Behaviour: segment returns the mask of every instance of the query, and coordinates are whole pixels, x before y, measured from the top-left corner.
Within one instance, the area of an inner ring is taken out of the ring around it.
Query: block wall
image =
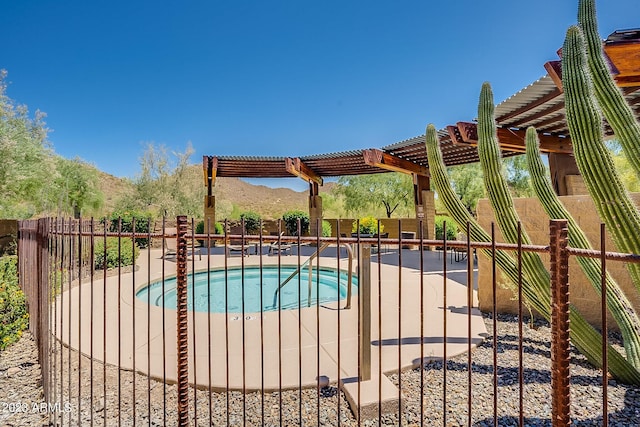
[[[601,325],[600,304],[600,297],[585,276],[575,258],[571,255],[569,270],[570,300],[590,323],[596,326]],[[522,228],[528,232],[533,244],[549,245],[549,219],[537,198],[514,199],[514,204],[522,223]],[[600,250],[600,221],[593,202],[588,195],[577,195],[575,196],[561,196],[560,199],[585,233],[594,249]],[[491,311],[492,295],[491,265],[490,260],[479,253],[478,295],[481,311]],[[623,262],[617,261],[607,261],[607,268],[629,298],[636,309],[640,312],[640,297],[631,280]],[[513,292],[498,286],[497,298],[498,304],[498,312],[517,314],[517,301]],[[488,232],[495,217],[487,199],[483,199],[478,202],[477,215],[481,226]],[[607,251],[618,251],[611,239],[607,237],[606,246]],[[633,193],[631,199],[640,207],[640,193]],[[500,242],[504,241],[496,223],[496,239]],[[540,255],[548,269],[549,257],[546,253]],[[507,279],[498,272],[498,283],[504,283]],[[609,315],[609,325],[616,325]]]

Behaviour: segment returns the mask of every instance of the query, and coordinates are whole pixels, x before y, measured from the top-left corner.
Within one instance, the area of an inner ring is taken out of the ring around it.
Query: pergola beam
[[[384,152],[378,149],[365,149],[363,152],[364,161],[367,165],[393,171],[409,174],[414,174],[429,177],[429,169],[426,167]]]
[[[640,86],[640,43],[636,42],[619,42],[615,43],[605,43],[603,49],[610,65],[610,70],[618,87],[636,87]],[[548,74],[552,79],[560,91],[562,91],[561,66],[560,60],[546,62],[544,66]],[[559,54],[561,57],[561,50]]]
[[[633,87],[640,86],[640,43],[629,43],[622,42],[618,43],[605,43],[604,47],[604,51],[617,72],[614,76],[616,82],[619,87]]]
[[[303,162],[302,162],[300,158],[285,158],[286,166],[286,171],[293,175],[302,179],[309,183],[314,182],[322,187],[323,183],[323,178],[320,176]]]
[[[498,128],[497,133],[500,149],[523,153],[526,151],[525,144],[526,131],[519,129],[512,129]],[[477,124],[468,122],[458,122],[455,128],[452,126],[448,126],[449,133],[454,143],[462,143],[477,146],[478,142]],[[540,146],[541,152],[550,153],[557,153],[568,154],[572,153],[572,148],[570,139],[566,137],[561,137],[553,135],[539,134]]]

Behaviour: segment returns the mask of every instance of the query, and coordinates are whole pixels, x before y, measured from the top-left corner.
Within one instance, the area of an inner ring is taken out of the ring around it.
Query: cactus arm
[[[461,228],[465,228],[469,222],[470,234],[469,238],[477,242],[490,242],[490,237],[471,215],[451,187],[443,162],[436,130],[433,125],[428,125],[426,135],[426,147],[432,183],[438,193],[449,213]],[[570,318],[572,334],[575,345],[587,358],[590,362],[597,366],[601,366],[602,362],[600,345],[601,341],[601,335],[576,312],[570,311]],[[610,346],[608,351],[610,371],[614,377],[625,383],[640,384],[640,372],[627,362],[616,350]],[[529,304],[541,314],[545,319],[550,320],[550,302],[549,291],[542,297],[536,293],[528,278],[523,275],[523,293]],[[514,260],[504,251],[498,250],[496,254],[496,262],[499,267],[514,283],[518,282],[517,267]],[[491,258],[490,251],[480,250],[481,254]]]
[[[609,152],[604,145],[601,115],[595,99],[593,86],[588,69],[584,42],[581,30],[577,27],[571,27],[567,32],[563,50],[562,72],[567,122],[572,140],[576,162],[600,216],[605,223],[619,251],[640,254],[640,234],[636,232],[640,227],[640,214],[624,189]],[[626,264],[636,288],[640,291],[640,265],[633,263]]]
[[[591,74],[596,98],[607,120],[611,126],[617,138],[620,142],[624,152],[637,177],[640,178],[640,124],[613,79],[605,62],[601,38],[598,33],[596,14],[595,0],[579,0],[578,21],[583,33],[587,49],[587,61]]]
[[[494,211],[496,220],[506,241],[510,243],[516,243],[518,239],[517,232],[517,224],[519,220],[503,172],[494,114],[494,107],[492,90],[488,83],[484,83],[482,87],[478,109],[478,152],[486,190],[489,200]],[[523,272],[535,286],[540,295],[551,295],[549,286],[550,276],[538,254],[525,251],[522,258],[523,262]],[[532,243],[524,229],[522,235],[522,243],[527,244]]]
[[[526,158],[534,190],[546,213],[552,218],[565,218],[568,222],[568,233],[572,248],[592,249],[586,236],[575,220],[562,204],[553,189],[551,181],[540,156],[538,135],[534,127],[529,127],[526,133]],[[634,308],[622,290],[609,273],[606,273],[607,295],[607,304],[622,333],[627,360],[636,368],[640,368],[640,320]],[[601,267],[598,260],[585,257],[577,257],[577,261],[594,288],[600,295],[602,290],[601,285]]]
[[[465,229],[468,222],[470,226],[470,240],[478,242],[490,242],[491,238],[470,213],[461,201],[451,186],[442,157],[438,142],[437,131],[433,125],[428,125],[426,135],[426,144],[431,180],[434,185],[439,196],[450,215],[461,229]],[[518,270],[514,260],[506,251],[496,250],[496,263],[513,283],[518,283]],[[528,303],[546,318],[550,319],[550,307],[548,303],[549,294],[546,299],[540,297],[533,291],[531,286],[524,286],[523,291]],[[491,259],[491,250],[480,249],[480,253]]]

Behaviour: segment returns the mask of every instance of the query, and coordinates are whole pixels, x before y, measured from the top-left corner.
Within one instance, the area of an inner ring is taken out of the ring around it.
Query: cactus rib
[[[587,51],[587,61],[592,78],[595,95],[605,117],[611,126],[624,151],[625,155],[638,178],[640,178],[640,124],[613,79],[605,62],[601,38],[598,33],[596,14],[595,0],[579,0],[578,21],[585,40]]]

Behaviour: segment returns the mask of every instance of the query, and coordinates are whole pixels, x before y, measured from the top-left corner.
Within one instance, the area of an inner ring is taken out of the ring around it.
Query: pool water
[[[188,310],[194,310],[194,292],[195,294],[195,310],[203,312],[224,313],[242,313],[244,300],[244,313],[255,312],[284,310],[308,306],[309,271],[306,267],[302,269],[301,275],[297,274],[282,287],[279,295],[275,293],[278,286],[297,270],[297,266],[262,267],[262,275],[259,266],[243,268],[239,267],[229,268],[225,276],[225,269],[215,269],[188,275],[187,292]],[[345,299],[347,294],[348,273],[341,270],[322,267],[317,270],[314,266],[312,273],[311,306]],[[175,309],[177,298],[175,277],[164,279],[164,299],[162,281],[153,282],[136,293],[137,298],[156,306],[164,307]],[[357,295],[357,277],[352,274],[352,295]],[[260,292],[262,288],[262,299]],[[299,299],[299,288],[301,294]]]

